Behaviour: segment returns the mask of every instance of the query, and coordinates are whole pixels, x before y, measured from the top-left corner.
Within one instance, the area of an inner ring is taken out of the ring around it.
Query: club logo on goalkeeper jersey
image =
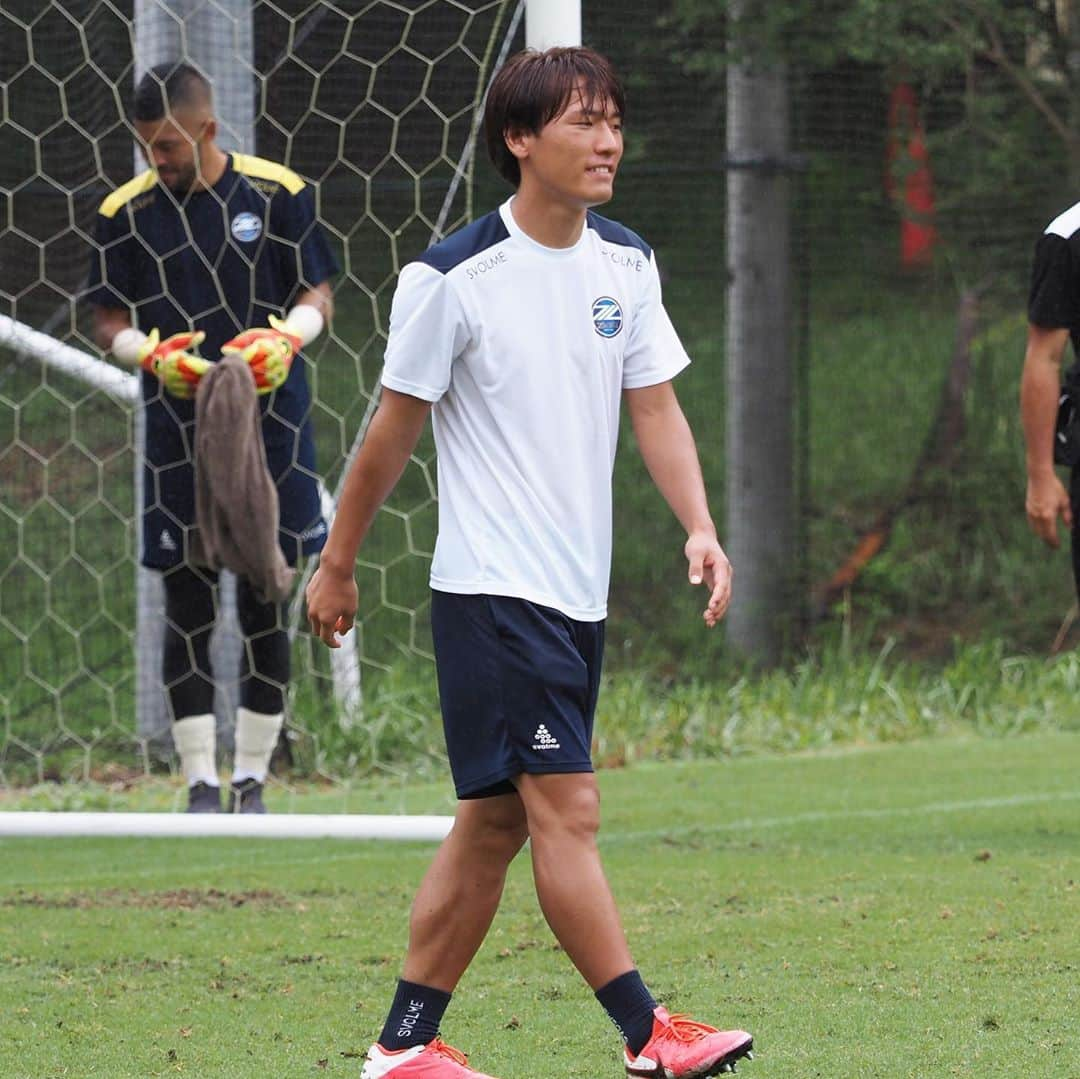
[[[616,300],[605,296],[594,300],[592,307],[592,316],[595,330],[602,338],[614,338],[620,331],[623,324],[623,318],[620,305]]]
[[[256,214],[249,212],[241,212],[234,217],[231,224],[231,232],[235,239],[244,243],[252,242],[258,238],[262,231],[262,222]]]

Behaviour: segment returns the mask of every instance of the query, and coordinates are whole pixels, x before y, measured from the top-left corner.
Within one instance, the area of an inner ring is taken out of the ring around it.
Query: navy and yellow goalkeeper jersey
[[[107,197],[99,207],[87,298],[93,305],[130,311],[134,325],[147,334],[156,327],[163,338],[185,330],[201,330],[207,335],[198,352],[208,360],[218,360],[222,345],[243,329],[266,326],[269,314],[282,315],[301,293],[324,282],[337,272],[336,261],[316,220],[312,188],[285,166],[247,155],[231,154],[222,177],[210,189],[192,192],[180,199],[159,183],[152,169],[140,174]],[[143,372],[142,391],[146,405],[148,482],[143,560],[147,565],[168,566],[182,558],[183,534],[193,517],[193,486],[190,473],[194,403],[166,394],[155,377]],[[296,358],[286,382],[272,394],[260,398],[269,467],[279,485],[283,526],[298,513],[291,529],[305,553],[320,547],[326,528],[321,526],[314,486],[314,451],[309,424],[310,398],[302,355]],[[298,507],[293,507],[301,477],[311,481]]]
[[[207,333],[199,352],[207,359],[218,359],[222,345],[243,329],[266,325],[269,313],[280,315],[300,293],[329,279],[338,268],[316,219],[311,188],[298,175],[283,166],[252,156],[233,154],[220,180],[208,190],[191,192],[182,202],[160,183],[150,169],[116,190],[100,206],[97,221],[98,250],[92,259],[88,299],[103,307],[134,309],[134,324],[145,333],[156,327],[163,337],[193,328]]]

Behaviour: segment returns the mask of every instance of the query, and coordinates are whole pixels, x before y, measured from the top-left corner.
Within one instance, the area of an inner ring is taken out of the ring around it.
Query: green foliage
[[[839,745],[886,743],[967,732],[998,736],[1057,729],[1080,731],[1070,706],[1080,677],[1080,658],[1071,653],[1052,663],[1007,655],[999,642],[962,647],[938,672],[896,657],[895,641],[887,642],[876,654],[845,632],[787,668],[758,673],[720,668],[710,678],[659,683],[641,674],[627,674],[607,680],[598,715],[596,757],[601,763],[629,760],[715,758],[767,752],[790,752]]]
[[[750,55],[792,62],[807,70],[825,70],[845,60],[894,66],[922,78],[948,78],[980,57],[999,64],[1024,62],[1025,47],[1033,42],[1043,45],[1047,65],[1062,65],[1067,50],[1050,4],[1015,3],[1005,0],[862,0],[731,0],[673,0],[659,23],[686,42],[688,70],[718,72],[731,60]],[[734,46],[721,54],[693,50],[691,43],[720,25]],[[735,8],[741,8],[742,19],[732,16]]]
[[[318,775],[341,780],[376,773],[427,775],[442,769],[446,761],[433,663],[414,654],[402,653],[388,670],[364,668],[363,703],[359,714],[350,715],[326,691],[327,679],[298,679],[292,705],[292,768],[299,775]],[[322,645],[307,641],[305,646],[325,651]]]
[[[1068,63],[1069,45],[1050,4],[1016,4],[1006,0],[918,0],[902,3],[888,0],[787,0],[781,3],[746,3],[738,27],[731,22],[732,0],[673,0],[649,46],[654,65],[674,64],[719,103],[713,113],[722,118],[726,66],[750,56],[758,62],[782,63],[788,72],[795,129],[793,148],[809,157],[812,170],[822,168],[821,155],[841,150],[851,131],[830,128],[829,113],[846,109],[842,87],[849,86],[848,96],[870,93],[881,99],[880,120],[884,126],[887,92],[899,81],[911,82],[918,89],[937,198],[937,224],[956,274],[967,281],[988,273],[987,249],[1009,245],[1001,230],[1006,190],[1013,206],[1036,205],[1038,221],[1048,212],[1045,177],[1059,171],[1076,178],[1080,155],[1075,119],[1080,99],[1075,73]],[[906,162],[902,154],[892,167],[901,176]],[[820,177],[810,180],[816,196]]]

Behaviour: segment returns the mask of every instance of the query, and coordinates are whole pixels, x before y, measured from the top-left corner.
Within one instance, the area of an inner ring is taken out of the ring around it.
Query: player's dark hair
[[[580,85],[584,104],[591,109],[606,108],[611,104],[625,119],[625,93],[621,82],[609,60],[593,50],[582,47],[555,47],[545,51],[525,50],[512,56],[496,74],[488,90],[484,116],[484,134],[489,155],[498,172],[516,188],[521,178],[519,163],[506,145],[505,136],[511,133],[537,133],[567,107],[576,88]]]
[[[185,106],[196,106],[208,103],[211,98],[211,87],[209,82],[197,69],[186,63],[173,61],[160,64],[148,70],[137,85],[133,99],[132,118],[138,122],[151,122],[163,119],[167,114]]]

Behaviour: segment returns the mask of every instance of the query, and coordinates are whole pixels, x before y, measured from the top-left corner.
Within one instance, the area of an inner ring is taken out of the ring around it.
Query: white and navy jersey
[[[1035,254],[1028,308],[1028,318],[1032,324],[1049,329],[1069,329],[1075,353],[1080,357],[1080,202],[1057,217],[1047,228],[1036,244]]]
[[[690,362],[662,305],[659,277],[652,252],[642,239],[624,227],[590,212],[578,243],[567,249],[550,249],[534,241],[516,225],[508,202],[432,248],[402,271],[394,298],[382,381],[385,387],[434,403],[433,424],[438,456],[439,531],[431,574],[431,587],[449,593],[511,595],[554,608],[581,622],[605,618],[611,556],[611,478],[617,444],[621,391],[666,382]]]

